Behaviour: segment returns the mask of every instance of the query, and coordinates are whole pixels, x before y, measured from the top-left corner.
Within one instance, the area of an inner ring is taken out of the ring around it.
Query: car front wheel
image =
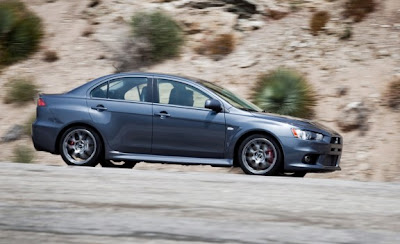
[[[62,136],[60,142],[60,152],[61,156],[66,163],[66,164],[74,166],[96,166],[100,160],[102,150],[102,146],[101,141],[97,133],[91,129],[86,127],[80,126],[76,126],[68,129]]]
[[[261,175],[275,175],[278,173],[281,163],[282,159],[282,155],[278,145],[276,141],[271,137],[266,135],[256,134],[245,139],[241,144],[238,151],[238,157],[239,163],[242,169],[246,174]]]

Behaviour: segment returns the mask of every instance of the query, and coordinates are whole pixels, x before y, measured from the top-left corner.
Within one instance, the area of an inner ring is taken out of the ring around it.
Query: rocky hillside
[[[374,11],[368,14],[359,22],[343,16],[345,0],[214,0],[156,0],[142,1],[120,0],[72,0],[24,0],[25,4],[43,20],[45,35],[39,51],[28,59],[0,69],[0,83],[3,88],[11,78],[23,76],[33,79],[43,93],[55,93],[67,91],[94,78],[115,72],[126,52],[124,48],[131,35],[130,21],[135,12],[159,10],[167,12],[179,22],[185,32],[185,42],[181,53],[178,57],[140,69],[146,71],[171,73],[197,77],[216,82],[250,99],[258,76],[281,66],[292,68],[302,73],[314,88],[318,101],[315,119],[339,131],[344,137],[345,150],[342,159],[342,171],[331,174],[313,175],[309,177],[340,178],[361,180],[400,181],[400,113],[385,106],[388,83],[400,78],[400,0],[378,0]],[[24,125],[34,113],[35,103],[24,106],[1,103],[0,128],[1,135],[6,135],[17,124]],[[208,55],[202,48],[223,33],[233,36],[233,51],[226,55]],[[20,136],[16,128],[17,140],[2,143],[0,157],[4,160],[12,160],[13,149],[22,145],[31,145],[29,136]],[[318,11],[327,11],[330,19],[318,35],[313,35],[309,25],[312,14]],[[60,157],[36,152],[34,162],[63,164]],[[47,51],[54,51],[58,59],[53,62],[46,61]],[[224,170],[207,167],[190,167],[190,170]],[[8,89],[3,89],[0,95],[5,98]],[[156,165],[138,167],[165,167]]]

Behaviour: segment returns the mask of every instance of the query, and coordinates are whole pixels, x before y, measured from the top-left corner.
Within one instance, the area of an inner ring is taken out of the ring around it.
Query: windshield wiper
[[[241,107],[238,107],[239,109],[250,112],[260,112],[254,109]]]

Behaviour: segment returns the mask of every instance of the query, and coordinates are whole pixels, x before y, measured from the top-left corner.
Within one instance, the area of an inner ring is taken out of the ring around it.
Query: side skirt
[[[143,154],[123,153],[116,151],[110,151],[106,157],[107,159],[112,160],[119,160],[123,161],[126,160],[139,161],[152,162],[161,163],[182,164],[205,165],[226,166],[233,166],[233,159],[203,158],[186,157],[172,156],[157,155]]]

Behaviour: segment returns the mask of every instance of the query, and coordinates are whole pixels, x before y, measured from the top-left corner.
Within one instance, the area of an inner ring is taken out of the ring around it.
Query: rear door
[[[199,89],[189,84],[167,79],[154,79],[154,95],[155,99],[153,109],[154,113],[152,153],[160,155],[196,157],[205,158],[223,158],[225,149],[225,116],[224,112],[216,113],[209,109],[204,108],[205,101],[211,97]]]
[[[112,150],[127,153],[151,153],[152,127],[152,122],[153,116],[151,98],[151,77],[139,76],[127,76],[113,79],[103,83],[92,90],[87,101],[89,108],[90,114],[94,123],[106,139]]]

